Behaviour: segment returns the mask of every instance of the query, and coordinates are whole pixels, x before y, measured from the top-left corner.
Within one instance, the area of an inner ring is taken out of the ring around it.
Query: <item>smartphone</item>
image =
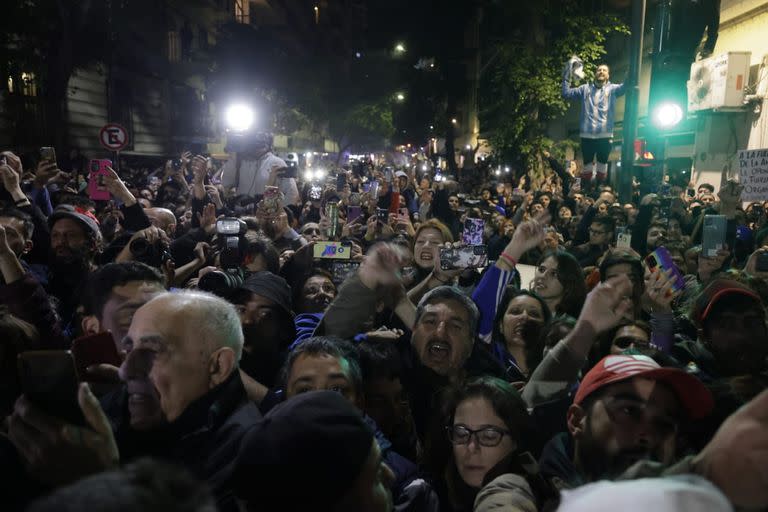
[[[342,173],[341,173],[336,176],[336,191],[338,192],[342,192],[346,184],[346,175]]]
[[[314,244],[313,253],[315,259],[343,259],[347,260],[351,258],[351,242],[319,241]]]
[[[695,190],[690,188],[688,190],[687,188],[687,193],[688,197],[692,197],[691,198],[695,197]]]
[[[347,225],[358,219],[362,216],[362,208],[359,206],[347,206]]]
[[[374,180],[368,184],[368,189],[367,191],[372,199],[378,199],[379,184],[378,181]],[[365,188],[364,191],[366,191]]]
[[[378,222],[383,223],[381,224],[387,225],[389,222],[389,212],[387,209],[377,208],[376,211],[377,218]]]
[[[385,179],[388,184],[392,184],[393,182],[394,173],[393,173],[392,169],[386,169],[385,172]]]
[[[332,282],[338,286],[339,286],[349,277],[357,271],[360,265],[360,262],[354,261],[333,261],[331,265]]]
[[[718,250],[723,249],[725,245],[727,226],[727,220],[725,216],[721,215],[705,215],[702,234],[702,254],[706,257],[713,257],[717,255]]]
[[[52,147],[41,147],[39,151],[40,160],[45,161],[52,163],[56,163],[56,158],[55,149]]]
[[[662,246],[655,250],[646,257],[646,263],[649,269],[653,272],[658,270],[666,272],[671,269],[673,273],[673,283],[672,287],[674,291],[679,291],[685,289],[685,281],[681,272],[674,263],[668,250]]]
[[[487,263],[487,246],[483,245],[467,245],[456,248],[444,248],[440,250],[441,266],[442,270],[460,269],[479,268],[484,267]]]
[[[95,201],[106,201],[110,200],[111,196],[105,185],[104,177],[109,175],[107,168],[112,166],[112,161],[108,159],[91,159],[89,167],[89,173],[88,190],[89,198]]]
[[[116,346],[112,334],[108,332],[103,332],[78,338],[72,341],[72,350],[77,372],[81,380],[92,380],[88,377],[86,369],[90,366],[100,364],[107,364],[118,367],[122,364],[122,360]]]
[[[314,185],[310,187],[309,196],[310,200],[315,201],[319,201],[322,197],[322,192],[323,190],[321,186]]]
[[[630,249],[631,247],[631,230],[626,227],[621,227],[616,229],[617,236],[616,237],[616,247]]]
[[[52,416],[77,425],[85,425],[85,420],[78,403],[78,379],[73,354],[69,351],[45,350],[21,352],[18,356],[18,372],[23,393],[30,401]]]
[[[464,226],[462,234],[462,243],[469,245],[482,245],[483,241],[483,234],[485,221],[483,219],[471,218],[467,218],[464,222]]]
[[[581,189],[581,178],[579,177],[575,177],[577,178],[573,178],[573,182],[571,186],[571,188],[575,190],[576,191],[580,191]]]
[[[329,237],[334,238],[339,235],[339,206],[337,202],[329,202],[326,206],[326,215],[330,223],[329,232],[328,231]]]
[[[758,254],[756,264],[756,271],[761,272],[768,272],[768,252],[763,252]]]

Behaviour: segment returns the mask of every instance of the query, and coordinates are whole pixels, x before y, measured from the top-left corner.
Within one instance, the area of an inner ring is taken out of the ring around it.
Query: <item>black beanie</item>
[[[249,430],[244,437],[233,474],[233,484],[237,497],[248,502],[249,508],[258,509],[265,505],[280,503],[279,510],[331,510],[354,484],[371,452],[374,435],[357,408],[338,393],[329,391],[314,391],[301,394],[275,407],[256,425]]]
[[[268,271],[261,271],[253,274],[247,278],[241,288],[268,299],[274,302],[289,314],[292,312],[291,303],[291,290],[285,279]]]

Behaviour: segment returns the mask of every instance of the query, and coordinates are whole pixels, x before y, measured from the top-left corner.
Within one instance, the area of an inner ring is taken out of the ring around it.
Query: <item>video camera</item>
[[[225,150],[228,153],[236,152],[237,153],[245,153],[253,151],[268,150],[272,148],[273,142],[273,135],[267,132],[257,132],[249,131],[247,132],[232,132],[228,134]]]
[[[242,266],[245,247],[247,241],[244,236],[247,231],[247,224],[239,218],[228,217],[219,219],[216,224],[217,244],[219,252],[219,264],[222,270],[210,272],[201,277],[198,283],[198,288],[222,297],[226,297],[233,291],[243,285],[246,275]]]

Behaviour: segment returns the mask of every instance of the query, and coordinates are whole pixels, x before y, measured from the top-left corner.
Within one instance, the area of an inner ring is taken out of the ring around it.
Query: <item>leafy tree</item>
[[[553,144],[545,135],[546,123],[564,114],[569,106],[561,97],[562,70],[565,62],[573,55],[578,55],[584,62],[589,77],[606,52],[606,43],[613,34],[629,34],[627,25],[616,15],[603,12],[595,13],[583,8],[582,3],[576,0],[549,1],[536,2],[499,2],[491,5],[484,18],[489,21],[486,30],[491,44],[486,44],[494,53],[487,58],[489,64],[481,83],[481,126],[484,133],[489,133],[489,138],[499,157],[533,174],[534,180],[541,177],[543,170],[540,157],[541,150]]]
[[[330,117],[328,125],[330,133],[339,147],[339,155],[354,147],[362,149],[382,147],[393,134],[394,130],[392,108],[385,102],[377,103],[360,103],[349,106],[345,111],[337,112]]]

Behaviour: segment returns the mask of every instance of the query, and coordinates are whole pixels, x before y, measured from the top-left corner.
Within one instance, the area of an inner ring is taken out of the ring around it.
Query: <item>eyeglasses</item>
[[[678,431],[678,419],[662,413],[654,406],[649,406],[649,404],[640,400],[625,398],[615,396],[602,399],[609,417],[615,423],[620,427],[630,429],[642,424],[648,424],[661,436],[675,435]],[[657,413],[653,413],[648,409],[656,409]]]
[[[477,443],[482,446],[487,447],[494,447],[499,445],[505,435],[511,435],[510,431],[501,429],[496,427],[487,427],[477,430],[472,430],[463,425],[458,424],[451,426],[447,426],[446,429],[449,439],[453,444],[460,445],[469,444],[473,435],[475,436]]]
[[[642,346],[644,347],[649,345],[649,340],[640,338],[633,337],[627,336],[629,337],[622,337],[614,340],[613,343],[616,347],[623,349],[627,348],[633,344],[637,346]]]
[[[303,229],[302,234],[320,234],[320,229],[318,228],[308,228],[304,230]]]

